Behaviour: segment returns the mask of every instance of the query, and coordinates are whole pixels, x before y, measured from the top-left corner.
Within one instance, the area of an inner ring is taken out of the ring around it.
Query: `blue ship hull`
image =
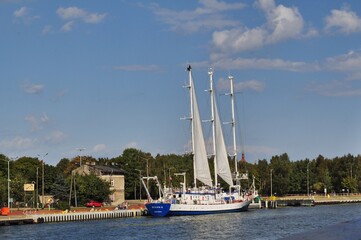
[[[148,203],[145,205],[150,215],[154,217],[162,217],[166,216],[169,212],[171,205],[170,203]]]

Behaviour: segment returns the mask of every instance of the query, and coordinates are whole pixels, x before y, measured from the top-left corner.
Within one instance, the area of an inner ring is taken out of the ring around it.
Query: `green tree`
[[[270,194],[270,172],[269,165],[266,159],[262,159],[264,160],[259,160],[256,167],[256,176],[257,182],[256,187],[261,194]]]
[[[291,170],[291,166],[290,161],[288,156],[285,152],[283,155],[277,156],[272,157],[271,162],[270,160],[271,166],[273,170],[273,192],[278,195],[281,196],[287,194],[289,191],[289,187]]]
[[[357,192],[358,184],[356,179],[351,177],[346,177],[342,179],[342,184],[341,182],[342,187],[346,190],[345,191],[353,193]]]
[[[109,195],[113,193],[110,190],[110,183],[99,178],[94,174],[91,174],[87,175],[75,175],[76,181],[77,190],[78,204],[85,205],[88,201],[93,200],[101,202],[105,202],[109,201]]]

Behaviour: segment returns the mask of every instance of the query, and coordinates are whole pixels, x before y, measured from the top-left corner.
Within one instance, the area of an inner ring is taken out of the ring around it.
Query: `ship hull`
[[[150,215],[156,217],[173,216],[196,215],[216,214],[247,211],[250,201],[246,201],[242,202],[233,203],[225,204],[214,204],[210,205],[204,204],[205,205],[197,204],[181,204],[159,203],[150,203],[146,204],[147,209]]]
[[[168,215],[171,205],[170,203],[148,203],[145,205],[149,214],[154,217],[164,217],[164,216]]]

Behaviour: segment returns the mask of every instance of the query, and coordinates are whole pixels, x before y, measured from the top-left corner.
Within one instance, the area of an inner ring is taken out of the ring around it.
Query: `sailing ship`
[[[150,215],[157,217],[183,215],[194,215],[235,212],[246,211],[256,193],[255,191],[242,191],[237,170],[237,161],[235,137],[233,78],[230,78],[231,82],[231,86],[232,112],[232,122],[233,131],[235,168],[236,172],[233,178],[229,164],[227,151],[215,96],[213,88],[213,69],[208,72],[210,79],[211,113],[211,118],[213,137],[213,156],[214,160],[215,178],[214,183],[212,180],[209,167],[205,142],[202,127],[202,122],[200,117],[195,89],[192,74],[192,69],[190,65],[187,68],[189,80],[188,86],[190,94],[191,115],[189,118],[192,128],[192,142],[194,179],[193,188],[186,188],[186,172],[174,174],[183,177],[182,188],[175,192],[170,188],[162,188],[157,177],[144,177],[141,179],[148,196],[149,202],[145,204],[146,208]],[[144,180],[155,180],[159,189],[159,199],[152,199],[150,195]],[[217,176],[221,177],[229,186],[229,191],[225,192],[220,189],[218,183]],[[204,185],[197,187],[197,180]]]

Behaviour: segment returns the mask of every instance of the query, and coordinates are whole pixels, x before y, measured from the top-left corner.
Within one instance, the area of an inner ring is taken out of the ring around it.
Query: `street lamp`
[[[42,164],[42,208],[44,208],[44,202],[45,204],[44,195],[44,183],[45,185],[44,180],[44,160],[41,160]],[[47,153],[41,158],[43,159],[49,154]],[[39,153],[38,156],[39,157],[40,157]]]
[[[39,167],[37,167],[36,170],[36,210],[38,210],[38,173]]]
[[[8,206],[10,210],[10,180],[11,182],[10,177],[10,159],[8,159]]]
[[[41,176],[41,205],[44,210],[44,166],[45,162],[44,164],[44,158],[50,153],[46,153],[42,158],[41,163],[41,173],[42,171]],[[38,154],[39,159],[40,158],[40,154]]]
[[[271,188],[271,198],[273,196],[272,183],[272,177],[273,169],[271,169],[270,172]]]
[[[308,162],[307,165],[307,195],[309,198],[309,163],[311,162]]]
[[[81,167],[82,163],[81,152],[82,151],[86,150],[86,148],[77,148],[76,150],[80,152],[79,157],[80,157],[80,161],[79,162],[81,163],[79,163]]]
[[[139,175],[140,179],[139,177],[140,182],[139,193],[140,191],[139,196],[139,200],[141,200],[141,174],[142,170],[136,169],[134,170],[139,171]]]

